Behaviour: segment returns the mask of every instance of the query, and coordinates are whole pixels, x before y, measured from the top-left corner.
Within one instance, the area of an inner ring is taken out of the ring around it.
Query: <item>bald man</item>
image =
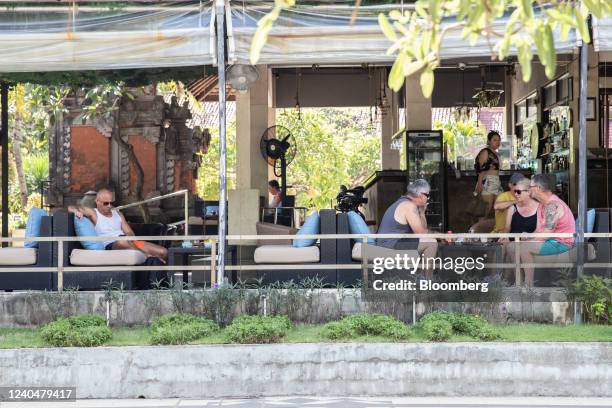
[[[87,217],[94,224],[97,235],[107,237],[134,236],[135,234],[121,213],[112,207],[113,201],[113,192],[108,189],[104,188],[97,192],[95,201],[96,207],[95,209],[79,206],[69,206],[68,211],[75,214],[77,218]],[[110,239],[104,242],[105,250],[136,249],[141,251],[148,257],[156,257],[165,262],[167,255],[167,249],[155,244],[143,241],[123,241]]]

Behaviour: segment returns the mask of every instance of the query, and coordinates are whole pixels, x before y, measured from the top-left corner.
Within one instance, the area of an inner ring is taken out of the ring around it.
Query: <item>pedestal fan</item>
[[[281,194],[282,199],[285,199],[287,186],[286,181],[286,171],[287,167],[295,158],[297,151],[293,137],[289,129],[280,125],[276,125],[268,128],[262,135],[260,143],[260,147],[262,155],[269,165],[273,167],[275,176],[280,178]]]

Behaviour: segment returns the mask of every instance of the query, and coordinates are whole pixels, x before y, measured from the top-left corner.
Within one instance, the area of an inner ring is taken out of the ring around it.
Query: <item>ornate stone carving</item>
[[[202,131],[199,127],[192,128],[192,116],[187,99],[182,105],[173,97],[167,105],[161,96],[156,96],[150,88],[147,92],[139,94],[133,99],[127,97],[122,100],[118,111],[106,118],[99,117],[82,122],[82,104],[86,103],[84,93],[72,94],[65,102],[68,113],[64,115],[53,138],[53,148],[54,166],[52,191],[60,205],[65,197],[75,193],[69,189],[75,184],[79,175],[71,173],[71,161],[73,157],[70,131],[72,124],[95,126],[103,135],[112,139],[113,153],[109,177],[112,181],[121,202],[135,198],[134,167],[130,160],[134,160],[134,153],[142,154],[142,145],[132,141],[137,151],[130,154],[127,137],[143,138],[156,147],[156,174],[150,174],[152,166],[146,166],[146,189],[142,190],[142,177],[138,176],[142,196],[171,192],[178,188],[194,188],[198,170],[201,164],[201,154],[207,152],[211,134],[206,130]],[[173,204],[165,201],[160,204],[167,209]],[[153,184],[149,181],[153,178],[157,181]]]
[[[62,178],[63,182],[61,188],[64,193],[68,193],[70,188],[71,180],[71,131],[70,126],[64,126],[62,134],[61,154],[62,166]]]
[[[120,127],[124,128],[129,127],[137,127],[160,126],[164,110],[163,96],[154,96],[144,95],[133,99],[125,97],[122,102],[122,108],[120,112],[119,119]]]
[[[146,127],[139,127],[123,128],[121,129],[122,135],[126,135],[123,140],[127,141],[127,136],[141,136],[145,138],[149,142],[153,144],[158,144],[160,141],[160,126],[148,126]]]
[[[175,174],[175,160],[169,158],[166,162],[166,192],[171,192],[174,190]]]
[[[186,125],[192,119],[192,114],[187,100],[181,106],[176,97],[172,97],[169,104],[167,104],[164,113],[164,122],[163,120],[165,146],[168,157],[174,157],[181,162],[181,175],[180,188],[185,188],[192,187],[188,175],[188,171],[192,172],[193,179],[197,178],[197,171],[201,164],[200,153],[206,153],[210,139],[210,134],[208,130],[202,131],[198,127],[190,128]],[[170,173],[167,173],[168,184],[170,184]]]

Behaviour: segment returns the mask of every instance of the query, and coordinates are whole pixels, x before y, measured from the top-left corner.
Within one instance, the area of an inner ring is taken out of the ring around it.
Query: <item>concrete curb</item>
[[[612,343],[309,343],[301,344],[172,346],[16,349],[0,350],[0,383],[4,386],[77,386],[77,398],[202,398],[286,396],[485,396],[612,397]]]

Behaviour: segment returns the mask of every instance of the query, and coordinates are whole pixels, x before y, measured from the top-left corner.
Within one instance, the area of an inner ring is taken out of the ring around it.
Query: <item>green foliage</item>
[[[40,187],[43,182],[49,179],[49,159],[47,153],[34,153],[24,157],[23,166],[24,164],[24,170],[28,192],[31,193],[40,191]]]
[[[454,313],[442,311],[435,311],[424,316],[419,322],[426,338],[432,341],[444,341],[449,339],[452,334],[464,335],[481,340],[486,341],[496,340],[500,338],[499,332],[492,327],[487,321],[480,316],[460,313]],[[450,327],[450,331],[446,329]]]
[[[447,341],[453,335],[452,327],[451,323],[445,320],[429,320],[421,324],[421,327],[426,338],[431,341],[439,341],[437,342]]]
[[[151,344],[184,344],[210,335],[219,329],[218,325],[211,320],[205,318],[187,314],[173,314],[162,316],[151,324]]]
[[[17,84],[10,88],[9,95],[9,127],[11,132],[10,145],[11,160],[14,164],[11,168],[9,187],[11,195],[9,209],[14,216],[12,228],[21,227],[28,210],[25,200],[27,196],[39,191],[41,182],[49,178],[48,164],[48,150],[49,130],[56,115],[64,111],[63,100],[67,93],[66,89],[26,83],[27,84]]]
[[[234,320],[224,331],[228,340],[235,343],[273,343],[281,340],[293,326],[291,322],[287,316],[276,316],[242,315]]]
[[[573,292],[573,297],[577,300],[582,302],[583,310],[583,316],[586,321],[593,323],[611,323],[612,319],[612,279],[599,277],[598,275],[581,277],[574,285]]]
[[[205,66],[190,66],[188,67],[154,68],[125,69],[117,70],[71,71],[36,72],[24,73],[0,73],[0,80],[12,85],[22,83],[40,84],[48,86],[66,86],[74,88],[89,88],[104,83],[111,83],[124,82],[128,87],[147,86],[153,83],[170,81],[172,80],[187,83],[207,75],[216,74],[216,68]]]
[[[457,157],[463,157],[467,156],[474,157],[476,153],[473,151],[480,148],[486,144],[486,128],[481,124],[477,127],[471,121],[465,122],[452,122],[448,121],[444,123],[438,121],[433,124],[433,129],[441,129],[443,132],[443,139],[448,148],[448,161],[456,163]]]
[[[485,38],[491,55],[503,61],[509,54],[512,47],[516,48],[524,82],[529,81],[534,47],[549,79],[554,77],[556,69],[555,39],[566,41],[571,29],[575,29],[586,42],[590,42],[587,20],[589,13],[599,18],[612,14],[612,3],[608,0],[584,0],[579,2],[567,0],[543,3],[539,0],[416,0],[413,9],[403,11],[393,10],[386,14],[380,12],[378,21],[382,32],[392,44],[386,53],[397,56],[389,75],[389,87],[398,92],[406,77],[418,73],[423,96],[431,97],[434,84],[433,70],[439,66],[441,61],[441,48],[446,34],[451,31],[462,30],[462,36],[474,46],[479,38]],[[270,30],[282,11],[294,6],[295,0],[276,1],[272,10],[261,18],[251,44],[250,59],[252,64],[256,63],[265,44]],[[507,13],[511,14],[502,30],[493,24]],[[534,13],[534,9],[545,9],[543,13]]]
[[[295,159],[288,167],[288,182],[297,191],[296,205],[311,208],[328,208],[335,203],[335,198],[341,185],[354,186],[360,184],[380,166],[380,138],[373,130],[368,128],[367,115],[360,115],[360,110],[350,109],[301,109],[301,121],[294,109],[283,109],[277,115],[277,123],[290,129],[297,144],[297,154]]]
[[[321,330],[321,335],[325,338],[332,340],[347,339],[355,337],[355,333],[352,327],[343,320],[341,321],[336,321],[325,324]]]
[[[196,190],[200,198],[207,200],[219,200],[219,160],[220,154],[219,131],[218,127],[210,128],[211,140],[206,153],[201,155],[201,165],[196,182]],[[226,155],[227,177],[227,189],[230,190],[236,188],[236,121],[232,120],[226,127]]]
[[[376,132],[368,128],[366,115],[360,115],[361,111],[354,109],[322,109],[302,109],[300,121],[295,110],[290,109],[278,110],[277,123],[290,129],[297,145],[297,156],[288,168],[288,182],[297,193],[296,205],[311,208],[329,208],[338,193],[341,184],[352,186],[360,184],[380,166],[380,139]],[[218,129],[211,130],[211,141],[207,152],[201,156],[202,163],[196,183],[197,192],[202,199],[218,200],[219,188],[219,144]],[[227,127],[227,146],[226,153],[228,190],[236,187],[236,123],[234,119]]]
[[[70,324],[75,328],[82,328],[94,326],[105,326],[106,324],[104,317],[97,315],[82,315],[69,318]]]
[[[59,347],[92,347],[101,345],[112,339],[112,332],[106,325],[105,318],[95,315],[83,315],[64,319],[60,319],[48,324],[41,329],[41,338],[48,344]]]
[[[331,340],[346,339],[362,336],[377,336],[388,337],[397,340],[408,339],[411,335],[411,331],[408,326],[388,315],[362,313],[349,316],[344,318],[340,321],[326,324],[321,331],[322,336]]]
[[[113,113],[119,109],[119,103],[124,95],[132,99],[135,97],[128,90],[123,82],[107,82],[98,84],[87,90],[85,97],[86,102],[81,108],[80,118],[84,121],[88,119],[100,118],[110,118]]]

